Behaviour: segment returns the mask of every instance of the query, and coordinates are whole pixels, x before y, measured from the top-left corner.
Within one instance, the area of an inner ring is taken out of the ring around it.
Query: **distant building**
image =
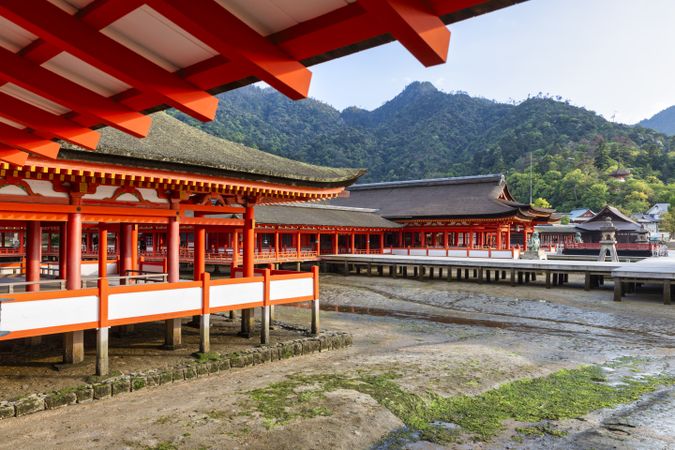
[[[650,240],[662,241],[666,241],[670,239],[670,233],[659,231],[659,224],[663,215],[664,214],[669,211],[670,205],[669,203],[656,203],[644,213],[639,213],[632,216],[637,222],[644,226],[650,234]]]
[[[569,217],[570,223],[582,223],[596,215],[591,209],[585,208],[581,208],[579,209],[575,209],[569,212],[566,216]]]
[[[631,173],[630,169],[624,168],[619,167],[614,171],[609,174],[609,176],[615,179],[620,182],[625,182],[627,177],[628,178],[631,174]]]
[[[656,245],[648,241],[648,230],[642,225],[624,214],[616,208],[611,206],[605,206],[602,210],[586,221],[579,223],[571,223],[567,225],[537,226],[536,229],[540,234],[541,245],[562,245],[564,254],[575,255],[597,255],[600,249],[601,229],[606,225],[605,219],[609,217],[616,228],[617,249],[620,256],[651,256],[656,249]],[[575,237],[578,232],[583,242],[575,242]]]

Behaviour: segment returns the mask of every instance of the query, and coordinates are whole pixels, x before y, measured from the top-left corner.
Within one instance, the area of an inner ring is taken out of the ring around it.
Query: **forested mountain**
[[[561,211],[583,206],[598,209],[608,202],[622,207],[629,212],[644,210],[654,201],[675,201],[675,139],[648,129],[612,123],[593,112],[556,99],[538,96],[514,105],[500,103],[459,93],[450,94],[439,91],[429,82],[414,82],[394,98],[373,111],[350,107],[341,112],[326,104],[313,99],[293,102],[274,91],[250,86],[222,94],[216,120],[205,125],[174,111],[176,116],[215,135],[274,153],[312,163],[337,166],[365,167],[370,171],[361,181],[379,181],[480,174],[502,172],[508,175],[512,190],[521,201],[529,199],[529,160],[532,153],[534,197],[544,199]],[[623,184],[609,175],[618,168],[630,169],[632,176]]]
[[[648,119],[646,119],[638,123],[640,126],[652,129],[671,136],[675,135],[675,106],[671,106]]]

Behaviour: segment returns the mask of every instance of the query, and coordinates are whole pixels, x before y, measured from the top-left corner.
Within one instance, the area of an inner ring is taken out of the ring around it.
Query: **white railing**
[[[97,280],[97,286],[83,289],[7,294],[0,301],[0,330],[7,333],[0,340],[4,340],[96,328],[147,322],[270,305],[309,301],[318,299],[318,268],[314,267],[311,273],[262,270],[252,277],[211,280],[207,272],[200,281],[186,281],[171,283],[133,284],[122,286],[110,286],[107,278]]]

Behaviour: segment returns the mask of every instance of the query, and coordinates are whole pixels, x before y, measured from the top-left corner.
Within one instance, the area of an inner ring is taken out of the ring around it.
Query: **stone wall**
[[[348,347],[352,344],[352,335],[341,332],[325,332],[316,337],[306,337],[267,346],[263,346],[244,351],[224,354],[217,353],[201,354],[199,360],[191,361],[171,368],[119,375],[75,387],[49,393],[33,394],[14,401],[0,401],[0,419],[22,416],[45,410],[55,409],[67,406],[95,401],[155,386],[201,378],[233,369],[260,364],[303,355]]]

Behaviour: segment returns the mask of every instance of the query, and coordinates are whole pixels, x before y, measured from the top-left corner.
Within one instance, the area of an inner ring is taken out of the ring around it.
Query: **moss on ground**
[[[544,377],[514,381],[475,396],[442,397],[432,393],[418,394],[405,391],[395,381],[397,376],[393,374],[360,374],[350,377],[342,375],[293,376],[283,381],[252,391],[250,394],[267,427],[288,423],[295,418],[306,418],[331,414],[324,393],[340,389],[350,389],[369,395],[403,421],[409,434],[415,434],[418,438],[435,442],[449,442],[455,440],[460,432],[467,433],[477,440],[489,440],[503,429],[503,422],[509,419],[525,423],[535,423],[548,420],[558,420],[582,416],[592,411],[634,401],[662,385],[675,384],[675,378],[666,376],[622,377],[620,383],[608,383],[600,366],[584,366],[576,369],[561,370]],[[523,435],[538,432],[556,435],[547,431],[552,427],[531,429],[522,428]]]

